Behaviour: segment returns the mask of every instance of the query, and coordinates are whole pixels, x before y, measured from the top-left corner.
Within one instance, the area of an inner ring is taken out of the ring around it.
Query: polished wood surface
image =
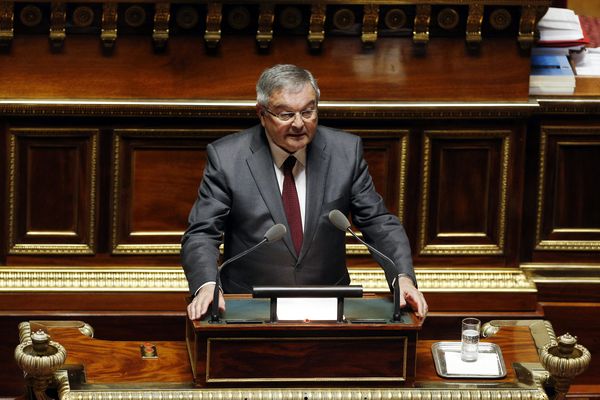
[[[95,37],[69,36],[61,53],[50,52],[47,37],[41,35],[32,37],[16,36],[10,52],[0,57],[0,67],[6,80],[12,83],[0,90],[0,98],[33,99],[39,98],[96,99],[182,99],[251,100],[255,98],[255,81],[263,69],[277,62],[295,63],[311,70],[319,80],[323,100],[402,100],[406,101],[433,100],[512,100],[526,100],[528,96],[529,57],[520,54],[514,37],[485,41],[479,54],[470,54],[462,40],[440,37],[428,44],[426,57],[415,52],[411,38],[380,38],[374,49],[364,49],[360,40],[354,37],[331,37],[318,54],[310,53],[304,37],[281,37],[274,41],[268,57],[255,50],[255,38],[251,36],[225,36],[216,54],[207,54],[201,37],[172,37],[165,53],[152,53],[149,38],[141,36],[121,36],[111,56],[103,56]]]
[[[166,342],[162,341],[150,342],[157,348],[158,358],[142,360],[139,347],[145,343],[144,338],[137,341],[112,341],[85,337],[77,329],[69,328],[49,327],[48,331],[53,339],[67,348],[68,355],[66,365],[70,366],[83,365],[88,384],[145,383],[192,383],[192,373],[189,363],[185,342]],[[485,382],[490,384],[516,381],[516,376],[512,365],[516,362],[539,362],[538,354],[528,326],[520,326],[516,327],[502,327],[498,334],[482,341],[496,344],[500,347],[507,370],[506,377],[499,379],[449,379],[440,377],[436,371],[430,347],[439,340],[422,340],[417,343],[416,386],[424,382],[452,383]],[[346,355],[350,359],[355,356],[351,353]],[[357,386],[365,384],[361,382]]]

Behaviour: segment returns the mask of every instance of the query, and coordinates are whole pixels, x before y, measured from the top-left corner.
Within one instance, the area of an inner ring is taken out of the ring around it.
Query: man
[[[208,158],[198,196],[189,216],[190,224],[182,239],[182,263],[194,298],[187,308],[190,319],[198,319],[205,315],[213,299],[220,243],[224,242],[224,259],[231,258],[261,241],[265,232],[276,223],[284,224],[288,231],[282,240],[265,245],[226,267],[221,276],[222,288],[225,293],[248,293],[254,286],[277,285],[282,286],[305,285],[348,285],[350,281],[345,262],[345,233],[334,226],[328,219],[328,213],[336,208],[346,215],[351,214],[354,224],[363,234],[365,240],[393,260],[396,267],[383,263],[390,287],[395,279],[400,279],[402,307],[408,302],[418,315],[424,317],[428,309],[423,294],[417,290],[408,240],[400,221],[388,212],[374,186],[364,158],[360,137],[318,125],[318,104],[320,92],[316,81],[310,72],[293,65],[277,65],[264,71],[257,84],[257,113],[261,124],[215,141],[207,147]],[[221,293],[218,308],[223,312],[225,303]]]

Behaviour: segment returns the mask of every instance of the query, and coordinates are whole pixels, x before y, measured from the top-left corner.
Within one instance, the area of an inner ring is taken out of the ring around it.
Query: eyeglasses
[[[276,114],[271,111],[265,107],[264,110],[271,115],[279,120],[283,122],[289,122],[295,120],[296,115],[299,114],[302,120],[308,121],[312,119],[316,115],[317,111],[316,109],[312,109],[295,112],[283,112]]]

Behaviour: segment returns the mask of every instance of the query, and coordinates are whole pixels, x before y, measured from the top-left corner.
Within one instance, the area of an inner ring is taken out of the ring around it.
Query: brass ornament
[[[562,400],[566,399],[569,388],[574,378],[584,372],[588,367],[591,361],[591,353],[585,348],[577,343],[577,338],[567,333],[557,338],[557,342],[550,342],[542,348],[540,355],[540,361],[543,366],[551,375],[551,381],[557,393],[554,400]]]
[[[232,28],[236,30],[241,30],[246,29],[250,25],[251,19],[251,14],[247,7],[243,6],[236,6],[231,9],[227,15],[227,19],[228,25]]]
[[[199,18],[199,14],[197,10],[191,6],[187,5],[179,8],[176,13],[175,17],[175,21],[178,26],[183,29],[190,29],[194,27],[198,24]]]
[[[346,8],[341,8],[335,12],[332,18],[332,23],[335,28],[343,31],[350,30],[354,24],[355,24],[356,20],[354,12],[350,9]]]
[[[511,25],[512,21],[512,15],[507,9],[503,8],[499,8],[491,12],[489,18],[489,22],[492,28],[498,31],[501,31],[506,29]]]
[[[79,6],[72,12],[72,22],[75,27],[80,28],[84,28],[89,27],[93,23],[94,17],[94,12],[92,8],[88,6]]]
[[[169,36],[170,7],[170,3],[163,2],[155,4],[154,24],[153,32],[152,36],[154,45],[157,50],[165,49]]]
[[[260,6],[258,22],[258,27],[256,37],[257,44],[260,49],[264,50],[269,48],[273,38],[274,9],[274,3],[261,3]]]
[[[51,341],[49,335],[43,331],[39,330],[31,334],[28,338],[25,336],[23,341],[16,347],[14,355],[17,365],[24,371],[27,384],[32,390],[36,399],[51,399],[45,393],[48,387],[57,383],[54,375],[57,370],[62,366],[66,359],[67,353],[63,346],[58,343]]]
[[[103,3],[103,9],[101,25],[101,40],[103,45],[105,49],[112,49],[116,41],[117,35],[117,20],[118,16],[117,9],[117,3]]]
[[[142,26],[146,21],[147,16],[145,10],[142,6],[138,5],[132,5],[127,8],[124,13],[124,22],[129,26],[133,28],[138,28]]]
[[[50,30],[49,37],[51,44],[54,49],[58,49],[62,47],[66,36],[66,3],[62,2],[52,2],[51,5],[50,26]]]
[[[437,16],[437,22],[440,27],[445,30],[452,30],[457,27],[460,21],[460,17],[458,12],[454,8],[446,7],[439,12]]]
[[[219,45],[221,37],[222,8],[222,3],[218,2],[209,2],[207,5],[206,26],[204,38],[205,44],[207,48],[212,49],[216,48]]]
[[[467,24],[466,31],[466,42],[468,47],[473,50],[478,50],[482,41],[482,33],[481,33],[483,18],[484,6],[481,4],[470,4],[468,10]]]
[[[385,15],[384,19],[384,23],[387,28],[391,30],[398,30],[403,28],[407,25],[408,18],[405,11],[399,8],[395,8],[388,11]]]
[[[430,4],[417,4],[416,7],[416,14],[414,22],[413,35],[413,43],[419,47],[426,46],[429,40],[429,27],[431,16],[431,8],[432,8]]]
[[[535,27],[536,17],[536,8],[531,5],[526,5],[521,8],[521,15],[519,25],[519,31],[517,40],[522,50],[526,50],[530,49],[533,45],[534,41]]]
[[[302,25],[303,17],[301,10],[297,7],[291,6],[287,6],[280,12],[279,17],[279,22],[284,29],[293,30],[298,28]]]
[[[5,48],[9,46],[12,42],[14,35],[14,1],[6,1],[0,0],[0,48]]]
[[[308,40],[310,49],[315,50],[319,50],[322,45],[323,40],[324,42],[325,32],[324,28],[326,17],[326,5],[322,3],[313,3],[311,6],[311,13],[309,27]]]
[[[19,14],[19,19],[22,24],[28,28],[32,28],[37,26],[41,23],[42,19],[42,13],[41,9],[37,6],[29,4],[23,8]]]
[[[379,6],[375,4],[367,4],[364,6],[363,19],[363,24],[361,40],[365,46],[373,46],[377,40],[378,30],[377,32],[379,17]]]

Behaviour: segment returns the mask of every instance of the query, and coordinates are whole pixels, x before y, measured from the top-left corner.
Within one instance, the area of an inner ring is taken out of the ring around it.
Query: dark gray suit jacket
[[[376,193],[364,159],[361,138],[338,130],[319,126],[313,140],[307,148],[306,177],[306,209],[303,245],[299,257],[295,253],[289,230],[282,240],[264,245],[256,251],[227,266],[222,272],[222,288],[227,293],[247,293],[256,285],[345,285],[351,283],[345,261],[345,234],[330,223],[328,213],[336,208],[347,215],[351,214],[354,225],[363,233],[364,239],[393,260],[397,264],[395,268],[382,262],[389,284],[400,273],[408,274],[415,281],[408,239],[399,220],[388,212],[380,195]],[[189,226],[182,239],[182,263],[192,294],[206,281],[214,281],[219,254],[218,246],[224,241],[224,259],[232,257],[261,241],[265,232],[276,223],[287,224],[269,146],[263,127],[259,125],[218,140],[208,146],[208,158],[198,196],[189,216]]]

